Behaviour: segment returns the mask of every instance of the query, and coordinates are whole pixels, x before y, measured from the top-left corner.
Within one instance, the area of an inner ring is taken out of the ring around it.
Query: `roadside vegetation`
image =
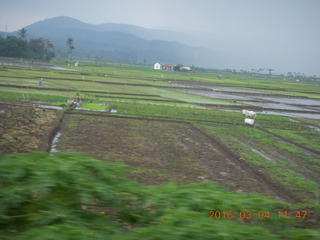
[[[175,239],[274,239],[315,239],[320,235],[318,230],[301,228],[305,225],[311,224],[317,219],[305,220],[315,214],[309,211],[310,207],[318,206],[289,205],[281,202],[277,202],[258,195],[246,195],[231,193],[211,182],[178,186],[173,184],[166,184],[162,186],[144,186],[126,178],[124,172],[131,169],[123,165],[114,164],[77,154],[23,153],[25,154],[3,156],[0,162],[1,189],[0,228],[0,233],[3,239],[70,239]]]

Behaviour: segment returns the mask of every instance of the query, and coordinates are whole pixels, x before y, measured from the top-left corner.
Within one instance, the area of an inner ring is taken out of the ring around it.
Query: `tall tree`
[[[54,46],[48,39],[44,39],[45,45],[45,56],[47,60],[48,60],[52,59],[55,55],[54,50]]]
[[[48,40],[43,38],[40,38],[36,39],[31,39],[28,45],[29,50],[28,52],[28,56],[31,58],[47,60],[49,60],[54,57],[53,47],[52,43]]]
[[[274,69],[270,68],[267,69],[269,72],[270,77],[272,75],[272,71],[274,71]]]
[[[27,35],[27,30],[24,28],[22,28],[18,33],[19,38],[25,40]]]
[[[5,42],[4,52],[1,54],[6,57],[13,57],[17,58],[24,57],[24,55],[25,55],[28,43],[26,40],[23,40],[14,36],[8,36]]]
[[[75,49],[74,44],[74,40],[72,38],[68,38],[67,41],[68,52],[69,60],[70,62],[71,55],[74,49]]]

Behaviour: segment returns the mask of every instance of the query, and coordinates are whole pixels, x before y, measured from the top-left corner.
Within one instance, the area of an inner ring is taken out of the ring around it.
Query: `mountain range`
[[[168,62],[174,64],[178,64],[204,66],[213,66],[215,62],[219,61],[219,53],[207,48],[197,46],[197,35],[176,31],[157,29],[149,29],[127,24],[106,23],[97,25],[85,23],[73,18],[63,16],[44,20],[32,24],[25,27],[27,31],[27,38],[45,38],[51,41],[54,46],[58,56],[66,55],[67,49],[67,38],[73,38],[75,49],[72,54],[74,58],[86,58],[110,61],[120,61],[136,63],[141,63]],[[10,35],[17,35],[18,31],[7,34]],[[203,47],[205,44],[199,42]]]
[[[57,59],[67,57],[67,38],[73,38],[75,49],[72,54],[73,59],[89,59],[93,60],[152,64],[156,62],[176,64],[191,65],[220,69],[232,69],[243,70],[266,69],[270,68],[275,69],[275,73],[302,72],[309,74],[318,73],[319,48],[314,45],[315,39],[304,36],[304,41],[300,41],[299,38],[293,38],[286,34],[270,35],[267,31],[259,34],[252,30],[240,34],[228,35],[213,35],[214,24],[210,29],[198,28],[212,33],[208,33],[192,30],[175,29],[168,27],[161,29],[152,29],[126,24],[107,23],[101,24],[89,24],[70,17],[61,16],[37,22],[24,27],[27,31],[27,38],[46,38],[53,43]],[[9,33],[0,32],[0,36],[4,37],[8,35],[18,35],[18,31]]]

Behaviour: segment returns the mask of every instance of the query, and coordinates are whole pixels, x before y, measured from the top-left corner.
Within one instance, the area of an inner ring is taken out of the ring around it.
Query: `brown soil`
[[[112,162],[123,162],[139,170],[128,175],[143,184],[161,184],[171,181],[178,183],[188,183],[206,180],[212,180],[232,191],[238,192],[251,193],[255,192],[272,197],[272,198],[289,202],[299,202],[303,201],[279,183],[273,180],[265,173],[241,158],[216,139],[197,128],[191,124],[171,121],[149,120],[107,117],[78,114],[66,114],[61,130],[62,135],[57,147],[62,152],[85,152],[92,156]]]
[[[271,179],[264,171],[249,163],[245,159],[241,158],[220,141],[189,123],[175,121],[125,118],[124,117],[100,116],[89,114],[65,114],[61,127],[62,135],[58,144],[57,149],[64,152],[85,152],[92,156],[108,161],[128,164],[138,170],[127,175],[143,184],[162,184],[170,181],[181,184],[209,180],[214,181],[232,191],[248,193],[257,192],[275,199],[291,202],[302,202],[302,200],[279,183]],[[0,104],[1,116],[0,120],[1,132],[0,153],[13,153],[35,151],[49,151],[50,143],[61,122],[62,112],[56,110],[36,108],[24,105]]]
[[[62,116],[62,112],[56,110],[36,108],[30,106],[18,104],[17,105],[0,103],[0,152],[1,154],[26,152],[35,151],[48,151],[52,137],[59,125]]]

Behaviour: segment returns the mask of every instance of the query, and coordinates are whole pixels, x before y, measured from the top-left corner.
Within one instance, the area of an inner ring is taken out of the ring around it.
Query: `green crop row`
[[[309,129],[309,131],[292,131],[277,129],[273,129],[272,131],[277,134],[287,139],[289,139],[304,146],[308,146],[310,148],[320,151],[320,132],[318,131],[313,131]]]
[[[59,96],[55,95],[44,94],[28,93],[27,91],[23,93],[19,92],[9,92],[0,90],[0,99],[3,100],[14,100],[18,101],[25,100],[29,100],[46,101],[50,102],[61,101],[67,101],[68,99],[68,97]]]
[[[320,172],[320,160],[305,155],[304,152],[288,143],[280,141],[274,136],[260,130],[243,126],[222,127],[218,127],[208,124],[197,124],[199,127],[220,140],[233,150],[253,164],[266,171],[276,180],[286,185],[291,189],[296,191],[298,190],[302,192],[313,193],[315,198],[319,197],[319,186],[316,182],[316,178],[309,179],[310,175],[314,176],[315,172]],[[313,167],[302,170],[301,164]],[[259,152],[258,152],[254,149],[259,149]],[[287,158],[283,159],[284,155]],[[312,147],[309,144],[308,147]]]

